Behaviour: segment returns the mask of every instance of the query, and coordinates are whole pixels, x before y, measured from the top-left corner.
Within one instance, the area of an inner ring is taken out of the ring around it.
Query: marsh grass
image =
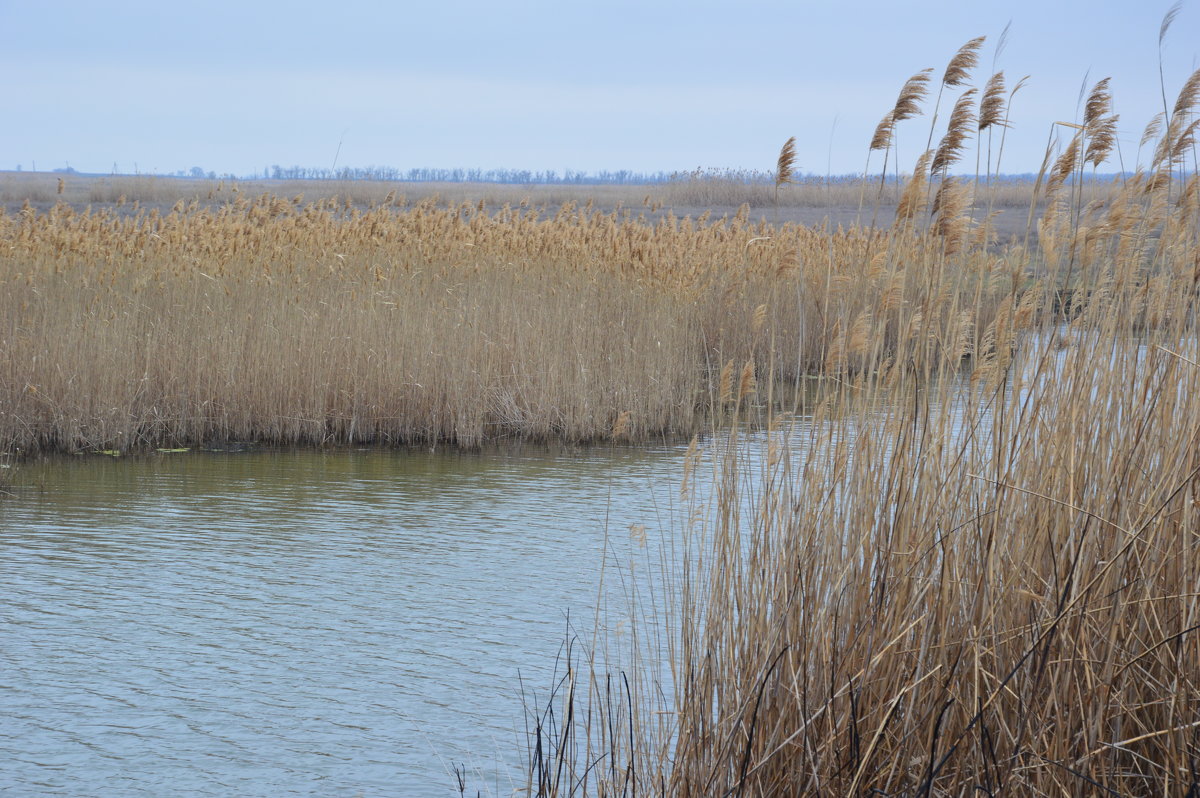
[[[10,450],[123,450],[236,439],[282,444],[362,443],[475,445],[497,439],[588,441],[604,439],[623,413],[626,439],[687,435],[723,404],[719,375],[730,362],[756,380],[798,380],[817,370],[848,374],[876,368],[888,360],[926,364],[952,346],[959,358],[972,352],[1010,290],[1008,266],[981,245],[962,243],[949,258],[943,235],[929,231],[835,230],[751,222],[745,210],[731,217],[646,220],[569,204],[550,214],[513,206],[491,213],[473,205],[383,204],[364,212],[341,200],[308,201],[265,194],[218,206],[180,202],[170,211],[79,211],[65,204],[0,216],[3,346],[0,350],[0,442]]]
[[[1200,187],[1194,166],[1174,156],[1192,150],[1190,80],[1147,165],[1100,202],[1085,202],[1076,189],[1089,153],[1102,160],[1110,128],[1106,80],[1095,86],[1089,119],[1038,183],[1038,241],[1003,249],[972,271],[980,228],[965,224],[961,192],[939,203],[956,209],[942,225],[914,212],[882,237],[864,237],[858,260],[886,274],[917,256],[924,284],[889,326],[880,322],[888,291],[822,330],[810,404],[789,414],[774,405],[760,428],[740,424],[754,396],[736,388],[737,360],[728,361],[716,386],[727,409],[705,444],[696,438],[687,458],[661,593],[670,610],[661,651],[611,664],[583,656],[552,698],[560,723],[534,728],[528,792],[535,795],[1179,795],[1200,795],[1200,412],[1200,349],[1196,305],[1200,290]],[[931,153],[906,191],[920,206]],[[773,314],[762,321],[769,340],[792,340]],[[777,345],[755,356],[770,371],[786,361]],[[1006,286],[992,312],[984,313],[999,283]]]

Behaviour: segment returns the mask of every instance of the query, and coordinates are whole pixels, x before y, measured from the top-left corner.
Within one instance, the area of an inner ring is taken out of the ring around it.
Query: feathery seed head
[[[1003,72],[997,72],[991,77],[986,85],[980,102],[978,124],[978,130],[981,131],[993,126],[1006,126],[1004,119],[1004,100],[1005,86]]]
[[[929,164],[934,154],[932,150],[926,150],[919,158],[912,176],[906,184],[900,198],[896,213],[896,220],[898,224],[917,217],[923,210],[926,199],[926,177],[929,173]]]
[[[1077,131],[1052,167],[1047,185],[1048,191],[1052,191],[1062,185],[1065,181],[1075,170],[1079,165],[1081,129]]]
[[[1200,118],[1192,121],[1176,140],[1171,150],[1170,159],[1171,163],[1176,164],[1183,163],[1188,153],[1194,148],[1197,129],[1200,124]]]
[[[972,109],[972,100],[977,91],[973,88],[967,90],[956,103],[951,115],[946,132],[934,156],[931,166],[931,173],[944,172],[960,158],[974,121],[974,115]]]
[[[722,368],[719,379],[718,394],[718,400],[723,404],[732,400],[732,371],[734,366],[734,362],[731,358]]]
[[[1108,87],[1111,79],[1107,77],[1096,83],[1088,97],[1085,105],[1084,120],[1084,125],[1089,128],[1099,123],[1104,116],[1109,113],[1111,106],[1111,94]]]
[[[755,309],[752,318],[752,329],[756,332],[760,331],[765,324],[767,313],[767,304],[760,304]]]
[[[961,47],[949,63],[943,76],[942,83],[946,86],[956,87],[965,84],[969,78],[970,72],[978,63],[979,52],[986,38],[984,35],[971,40]]]
[[[1173,110],[1173,116],[1190,113],[1200,99],[1200,68],[1188,78],[1180,92]]]
[[[737,397],[739,401],[745,397],[756,393],[755,369],[753,357],[744,363],[740,376]]]
[[[785,143],[781,149],[777,163],[777,168],[775,180],[776,187],[793,181],[794,167],[796,158],[795,145],[795,137],[791,136]]]
[[[917,116],[920,112],[919,104],[927,95],[929,82],[934,68],[926,68],[909,78],[901,90],[892,114],[893,121],[898,122]]]
[[[631,411],[625,410],[619,414],[612,425],[611,436],[614,440],[624,436],[628,433],[631,415]]]
[[[1085,163],[1091,163],[1093,167],[1098,167],[1108,156],[1116,142],[1116,125],[1120,115],[1110,115],[1101,118],[1094,124],[1089,127],[1089,138],[1084,158]]]
[[[890,147],[892,139],[895,120],[894,111],[889,111],[878,124],[874,134],[869,148],[871,151],[884,150]]]

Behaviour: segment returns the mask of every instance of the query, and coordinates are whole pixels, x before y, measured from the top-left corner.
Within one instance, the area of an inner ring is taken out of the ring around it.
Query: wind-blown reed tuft
[[[947,130],[934,154],[930,167],[931,173],[946,174],[951,166],[959,160],[965,148],[974,124],[973,101],[976,89],[969,89],[957,100],[951,115]]]
[[[910,77],[901,90],[891,116],[895,122],[905,121],[920,114],[920,104],[926,98],[928,91],[933,69],[927,68]]]
[[[985,87],[980,101],[977,128],[980,132],[994,126],[1007,126],[1004,117],[1005,101],[1004,97],[1006,92],[1003,72],[997,72],[989,80]]]
[[[948,64],[942,78],[942,85],[954,87],[962,86],[970,80],[970,72],[978,65],[979,53],[987,37],[981,36],[973,39],[962,46]]]

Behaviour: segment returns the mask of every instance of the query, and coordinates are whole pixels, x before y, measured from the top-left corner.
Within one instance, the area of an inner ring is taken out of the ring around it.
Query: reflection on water
[[[524,729],[517,674],[539,690],[547,686],[569,613],[592,624],[603,552],[618,560],[638,556],[626,530],[635,522],[655,535],[666,527],[671,477],[679,472],[682,448],[561,453],[448,454],[383,452],[196,454],[124,459],[86,458],[25,466],[16,498],[0,504],[0,564],[6,585],[0,620],[0,792],[68,795],[259,794],[457,795],[448,767],[464,762],[477,781],[506,796],[519,782],[518,757]]]

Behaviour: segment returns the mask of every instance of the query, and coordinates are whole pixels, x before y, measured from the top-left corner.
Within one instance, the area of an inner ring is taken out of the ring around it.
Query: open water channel
[[[520,685],[545,698],[569,619],[588,638],[599,606],[604,626],[619,626],[625,591],[611,567],[600,588],[602,563],[626,566],[641,555],[630,525],[644,525],[651,540],[670,527],[684,447],[559,451],[522,449],[480,454],[386,451],[190,453],[115,459],[96,455],[22,465],[12,497],[0,500],[0,795],[375,795],[416,796],[458,795],[453,767],[466,766],[470,793],[509,795],[525,785],[521,768],[526,725]]]

